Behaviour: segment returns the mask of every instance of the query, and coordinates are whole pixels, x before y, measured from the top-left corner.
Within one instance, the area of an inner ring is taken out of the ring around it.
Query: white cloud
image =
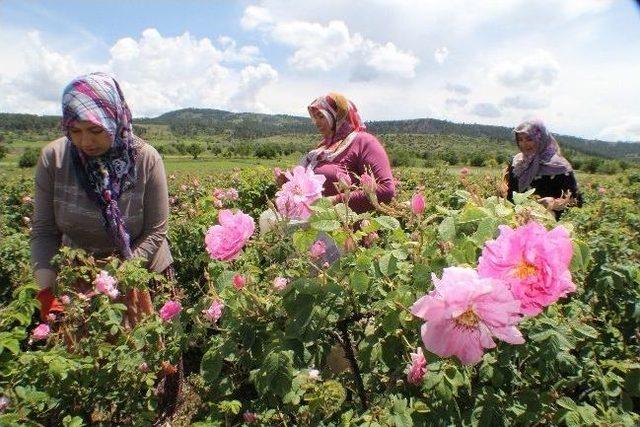
[[[445,106],[448,108],[461,108],[466,106],[468,102],[468,100],[467,99],[457,98],[447,98],[445,101]]]
[[[521,94],[512,96],[508,96],[503,99],[500,104],[502,107],[509,108],[513,108],[517,109],[526,110],[538,109],[546,107],[550,104],[549,98],[544,97],[540,96],[536,96]]]
[[[446,86],[446,90],[455,93],[462,95],[467,95],[471,92],[471,88],[467,86],[461,84],[447,83]]]
[[[0,109],[24,112],[47,113],[58,113],[60,109],[60,96],[65,85],[76,76],[94,71],[112,72],[120,82],[128,102],[135,116],[152,116],[174,109],[189,107],[209,107],[235,109],[267,110],[259,101],[260,89],[277,79],[277,71],[265,62],[236,69],[236,64],[250,64],[260,60],[258,47],[252,46],[238,46],[235,40],[228,37],[217,38],[216,46],[209,38],[196,38],[187,33],[173,37],[163,36],[158,30],[150,28],[144,31],[138,39],[128,37],[117,40],[110,48],[108,61],[102,63],[90,64],[53,50],[46,45],[35,32],[23,37],[26,48],[23,55],[19,57],[23,69],[21,73],[4,74],[0,68],[0,86],[4,96],[0,100]]]
[[[501,116],[500,110],[492,103],[483,102],[481,103],[477,103],[472,107],[471,112],[473,114],[482,117],[489,117],[493,118]]]
[[[260,29],[264,29],[268,27],[273,23],[273,19],[268,9],[266,8],[255,6],[248,6],[244,11],[243,15],[241,19],[241,27],[246,30]]]
[[[557,80],[560,69],[560,66],[553,56],[547,51],[539,49],[533,52],[523,54],[518,57],[503,61],[494,68],[493,73],[496,79],[505,86],[510,87],[538,88],[544,86],[550,86]]]
[[[440,47],[434,51],[434,58],[437,63],[441,65],[445,62],[449,54],[449,51],[447,47]]]
[[[249,65],[241,71],[241,81],[238,90],[229,102],[230,107],[236,110],[243,111],[267,113],[272,111],[258,100],[257,96],[261,89],[268,84],[275,82],[278,78],[278,74],[276,70],[272,68],[269,64],[263,63],[256,66]]]
[[[358,33],[352,33],[344,21],[334,19],[325,25],[315,22],[296,20],[275,22],[272,26],[251,27],[266,32],[271,39],[281,44],[289,46],[294,50],[288,59],[288,63],[295,69],[301,71],[317,71],[326,72],[347,67],[350,79],[354,81],[365,81],[381,77],[413,78],[419,60],[412,52],[399,49],[395,44],[390,42],[380,43],[364,37]],[[243,23],[248,14],[248,7],[243,18]]]
[[[627,117],[627,118],[616,124],[605,128],[598,134],[598,138],[606,140],[619,141],[634,141],[640,143],[640,116]]]

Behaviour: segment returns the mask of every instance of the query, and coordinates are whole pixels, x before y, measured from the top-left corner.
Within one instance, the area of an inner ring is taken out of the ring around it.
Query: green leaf
[[[337,220],[319,220],[311,222],[311,227],[316,230],[320,231],[329,232],[334,231],[340,228],[340,222]]]
[[[301,252],[307,252],[312,244],[316,241],[318,234],[317,230],[313,229],[302,229],[296,231],[293,235],[293,243],[297,250]]]
[[[580,323],[571,326],[574,330],[576,332],[580,335],[586,338],[589,338],[596,339],[599,335],[598,331],[594,328],[588,325]]]
[[[82,418],[78,416],[74,416],[68,415],[63,418],[62,422],[64,427],[80,427],[84,426],[84,423]]]
[[[396,259],[391,253],[387,253],[380,258],[379,263],[380,270],[384,275],[389,277],[395,273],[396,269],[396,263],[397,265]]]
[[[447,217],[442,221],[438,227],[438,231],[441,238],[446,241],[453,241],[456,232],[454,219],[451,217]]]
[[[378,217],[375,217],[374,220],[377,223],[383,228],[391,230],[399,229],[400,225],[399,221],[395,218],[388,216],[382,216]]]
[[[255,378],[256,386],[261,395],[266,395],[272,392],[281,397],[289,392],[292,384],[293,376],[292,356],[290,352],[272,351],[265,358]]]
[[[369,284],[370,280],[369,276],[365,273],[361,271],[355,271],[350,274],[350,283],[353,289],[357,293],[365,293],[368,289]]]
[[[591,256],[589,248],[585,243],[579,240],[575,239],[573,241],[573,251],[574,251],[570,267],[572,271],[587,271],[589,265],[591,261]]]
[[[458,217],[458,223],[466,223],[470,222],[479,221],[486,218],[490,216],[491,214],[487,209],[478,207],[469,204],[464,207],[462,211]]]
[[[296,337],[300,335],[311,320],[314,307],[315,299],[313,296],[307,293],[301,293],[303,294],[298,294],[296,298],[288,300],[285,306],[288,312],[289,322],[286,329],[286,335],[289,337]]]
[[[203,356],[200,369],[203,377],[205,381],[210,383],[215,382],[220,374],[223,364],[224,358],[230,353],[233,348],[233,343],[230,341],[221,342],[223,339],[216,339],[216,341]]]

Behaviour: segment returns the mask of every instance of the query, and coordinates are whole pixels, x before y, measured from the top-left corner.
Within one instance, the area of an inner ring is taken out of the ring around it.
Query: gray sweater
[[[31,254],[34,270],[45,269],[53,270],[50,261],[62,245],[86,250],[98,257],[115,254],[116,248],[103,225],[100,209],[96,203],[90,200],[76,178],[66,138],[61,138],[48,144],[44,149],[36,167],[35,186],[35,205],[31,235]],[[122,194],[118,204],[131,239],[134,257],[146,258],[150,270],[162,272],[173,262],[167,240],[167,223],[169,210],[167,182],[163,162],[157,151],[143,140],[136,138],[139,151],[137,162],[137,182],[133,187]],[[47,287],[54,283],[40,283],[40,286]]]

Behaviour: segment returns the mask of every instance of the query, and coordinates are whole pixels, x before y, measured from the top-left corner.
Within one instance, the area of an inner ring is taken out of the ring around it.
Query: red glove
[[[47,317],[51,312],[56,313],[60,313],[64,311],[63,305],[56,299],[52,292],[50,288],[44,288],[38,292],[36,297],[39,301],[41,305],[40,314],[41,321],[45,322],[48,320]]]

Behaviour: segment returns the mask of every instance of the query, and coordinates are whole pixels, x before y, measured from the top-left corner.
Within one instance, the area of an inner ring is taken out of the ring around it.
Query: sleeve
[[[54,186],[54,174],[50,165],[53,153],[45,149],[39,159],[36,167],[35,178],[35,191],[34,210],[30,240],[32,265],[36,276],[36,280],[42,289],[52,286],[55,279],[55,270],[50,261],[60,248],[62,236],[56,225],[53,200]]]
[[[168,192],[166,176],[164,166],[161,159],[158,154],[153,160],[148,179],[145,184],[144,197],[143,203],[144,207],[143,218],[143,231],[139,238],[133,243],[133,256],[142,258],[151,261],[167,237],[167,227],[169,211]]]
[[[359,163],[357,169],[361,174],[370,169],[376,181],[377,187],[375,192],[379,202],[387,203],[391,201],[395,195],[395,185],[388,156],[383,146],[373,135],[365,134],[361,142],[361,149],[357,158]],[[359,213],[372,210],[374,209],[367,197],[362,190],[358,190],[351,193],[349,201],[349,206],[355,211]]]

